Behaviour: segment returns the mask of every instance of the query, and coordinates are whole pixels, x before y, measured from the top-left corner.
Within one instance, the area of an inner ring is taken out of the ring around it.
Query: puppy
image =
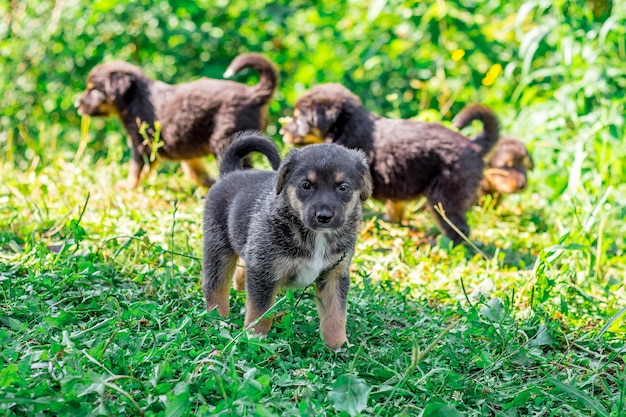
[[[476,118],[484,124],[484,131],[472,140],[439,124],[397,119],[388,119],[367,111],[362,105],[358,97],[339,84],[323,84],[314,87],[299,98],[295,104],[294,117],[282,130],[284,141],[297,145],[330,142],[361,150],[367,154],[374,187],[373,197],[380,200],[386,200],[389,219],[398,223],[402,220],[406,202],[425,194],[431,210],[440,202],[448,219],[465,235],[470,233],[465,214],[473,203],[483,173],[484,164],[483,159],[497,141],[499,132],[498,122],[492,111],[485,107],[477,105],[465,108],[457,117],[461,124],[466,125]],[[439,213],[433,212],[443,232],[457,244],[463,239],[453,228],[441,219]]]
[[[215,182],[209,177],[201,158],[210,154],[221,155],[235,132],[248,129],[258,130],[265,129],[267,122],[267,108],[277,86],[277,74],[270,61],[258,54],[243,54],[234,59],[224,75],[229,76],[250,67],[259,73],[260,78],[257,84],[250,87],[237,82],[204,78],[191,82],[173,85],[150,79],[136,66],[123,62],[114,62],[98,65],[89,74],[86,90],[75,104],[80,115],[105,116],[115,115],[120,118],[129,136],[128,141],[132,154],[126,187],[135,188],[156,166],[155,155],[159,158],[180,161],[186,175],[201,185],[209,187]]]
[[[262,152],[276,166],[278,153],[272,142],[262,136],[249,134],[236,139],[226,150],[220,166],[220,180],[209,190],[204,207],[204,228],[203,290],[208,311],[214,308],[225,318],[229,313],[229,295],[233,274],[238,257],[245,261],[246,273],[246,327],[261,318],[271,306],[278,289],[282,287],[304,287],[316,283],[316,302],[321,321],[320,326],[322,338],[328,347],[335,349],[346,343],[346,302],[350,282],[349,268],[354,251],[358,225],[362,211],[362,202],[371,195],[372,185],[365,154],[329,143],[291,150],[276,172],[243,170],[242,159],[251,151]],[[272,318],[262,318],[253,326],[256,333],[266,335],[271,327]]]
[[[484,173],[484,177],[480,184],[480,194],[485,195],[490,194],[493,198],[497,206],[503,195],[522,192],[527,186],[527,171],[534,169],[534,163],[527,149],[521,141],[517,139],[509,137],[501,137],[498,142],[493,153],[487,163],[487,167]]]

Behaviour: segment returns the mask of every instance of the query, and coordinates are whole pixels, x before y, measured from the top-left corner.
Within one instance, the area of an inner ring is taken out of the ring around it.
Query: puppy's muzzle
[[[321,224],[327,224],[331,222],[334,216],[334,213],[328,208],[323,208],[317,211],[316,210],[315,217],[316,221]]]
[[[81,103],[82,98],[83,97],[81,97],[74,102],[74,107],[76,108],[79,115],[84,115],[84,111],[82,107],[82,101]]]
[[[336,229],[344,225],[344,217],[342,211],[338,208],[334,208],[328,205],[312,206],[307,212],[305,223],[307,226],[314,230],[323,229]]]

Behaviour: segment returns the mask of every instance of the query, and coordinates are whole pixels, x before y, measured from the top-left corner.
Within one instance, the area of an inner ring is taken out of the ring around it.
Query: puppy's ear
[[[105,93],[115,101],[117,101],[124,97],[131,89],[134,84],[134,76],[128,73],[116,71],[117,72],[111,72],[108,77],[105,81]]]
[[[276,193],[277,195],[281,193],[291,174],[295,161],[296,156],[300,151],[297,149],[292,149],[286,156],[279,168],[278,173],[276,187]]]
[[[360,200],[363,202],[368,199],[372,195],[373,189],[373,184],[368,162],[368,159],[364,152],[360,151],[357,151],[357,166],[361,176],[363,182],[363,186],[360,195]]]

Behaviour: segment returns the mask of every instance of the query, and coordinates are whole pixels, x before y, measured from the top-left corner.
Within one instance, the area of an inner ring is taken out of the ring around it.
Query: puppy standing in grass
[[[366,158],[362,153],[331,144],[318,145],[291,151],[279,167],[278,172],[243,170],[242,160],[249,153],[255,151],[265,154],[275,168],[280,160],[277,150],[270,140],[258,135],[247,134],[235,140],[226,150],[220,166],[220,180],[208,191],[204,211],[204,239],[203,288],[208,311],[214,308],[225,318],[229,313],[229,293],[238,257],[242,258],[246,266],[246,327],[262,316],[271,306],[279,287],[305,287],[316,282],[316,301],[321,321],[320,326],[323,341],[331,348],[338,348],[346,342],[346,302],[350,282],[349,268],[354,251],[358,225],[362,214],[362,203],[371,195],[372,185]],[[256,333],[267,335],[271,325],[271,318],[263,318],[253,327]]]
[[[254,68],[259,74],[259,83],[250,87],[238,82],[205,78],[190,82],[172,85],[148,78],[138,67],[125,62],[114,62],[98,65],[90,72],[86,90],[76,103],[80,115],[103,116],[117,115],[121,120],[129,136],[128,141],[132,154],[126,186],[130,188],[137,187],[156,166],[155,152],[159,158],[180,161],[186,175],[201,185],[209,187],[214,182],[207,173],[202,158],[210,154],[218,155],[222,153],[234,133],[247,129],[262,130],[267,126],[267,108],[277,86],[277,74],[270,61],[261,55],[251,53],[237,56],[227,69],[225,76],[230,76],[246,68]],[[160,123],[161,129],[157,129],[156,122]]]
[[[294,117],[283,129],[285,142],[301,145],[316,143],[331,142],[355,149],[361,149],[367,154],[374,186],[373,197],[386,202],[390,221],[398,222],[402,220],[406,202],[424,195],[443,232],[456,243],[461,243],[462,237],[433,210],[433,206],[441,203],[448,219],[466,236],[469,232],[466,213],[474,202],[478,186],[483,176],[484,158],[496,142],[499,134],[498,122],[492,111],[485,107],[476,105],[465,108],[457,117],[460,125],[467,125],[473,120],[481,120],[485,129],[472,140],[439,124],[386,118],[367,111],[362,105],[360,99],[340,84],[322,84],[314,87],[299,98],[295,105]]]

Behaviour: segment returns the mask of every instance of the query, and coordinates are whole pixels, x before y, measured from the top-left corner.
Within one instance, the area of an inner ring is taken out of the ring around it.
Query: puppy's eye
[[[300,188],[304,190],[311,190],[312,186],[312,185],[309,181],[305,181],[301,183]]]
[[[350,189],[349,185],[346,183],[341,183],[337,188],[338,191],[344,193],[349,191]]]

